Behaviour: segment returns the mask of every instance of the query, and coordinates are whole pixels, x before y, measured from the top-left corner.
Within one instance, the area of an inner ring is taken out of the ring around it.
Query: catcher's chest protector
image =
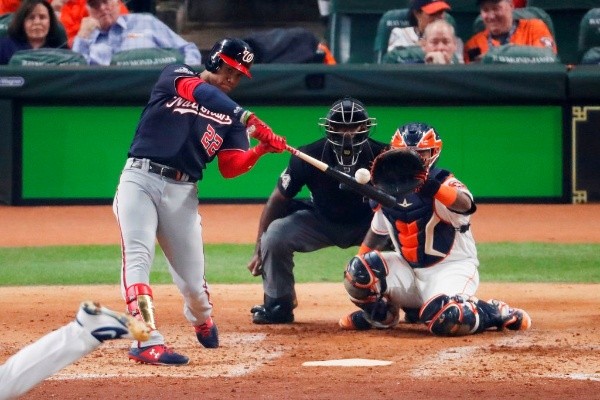
[[[421,268],[430,266],[440,261],[448,255],[455,240],[456,230],[452,225],[440,219],[434,211],[434,199],[413,193],[408,195],[393,209],[383,207],[383,213],[392,226],[394,235],[393,239],[396,243],[404,259],[414,268]]]

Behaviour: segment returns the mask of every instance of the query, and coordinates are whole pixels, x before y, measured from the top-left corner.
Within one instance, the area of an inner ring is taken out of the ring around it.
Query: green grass
[[[480,264],[481,282],[545,282],[600,283],[600,244],[501,243],[484,243],[478,245]],[[44,285],[117,284],[120,278],[120,248],[115,245],[103,246],[72,246],[48,247],[0,248],[0,286]],[[253,251],[253,245],[221,245],[205,245],[206,273],[209,283],[258,283],[260,279],[251,276],[247,270],[246,265]],[[347,262],[356,253],[356,248],[345,249],[329,248],[312,253],[296,254],[295,278],[298,283],[309,282],[341,282],[343,271]],[[154,284],[171,282],[165,259],[158,248],[150,279]]]

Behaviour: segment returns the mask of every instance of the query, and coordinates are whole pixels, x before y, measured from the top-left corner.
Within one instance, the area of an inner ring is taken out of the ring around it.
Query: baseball
[[[371,176],[370,171],[364,168],[359,168],[355,173],[355,180],[361,184],[365,184],[370,181]]]

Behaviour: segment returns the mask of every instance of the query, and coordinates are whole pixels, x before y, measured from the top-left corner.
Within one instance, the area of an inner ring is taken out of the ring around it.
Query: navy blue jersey
[[[287,167],[278,180],[278,187],[282,194],[289,198],[295,197],[305,185],[310,190],[312,203],[319,214],[331,221],[352,223],[360,221],[373,215],[367,200],[361,195],[342,185],[336,180],[309,164],[296,157],[292,156]],[[333,168],[338,166],[332,146],[325,138],[299,148],[299,150],[315,158],[324,162]],[[386,148],[386,144],[370,139],[364,143],[354,170],[361,168],[370,168],[374,158]]]
[[[194,180],[200,180],[207,163],[211,162],[220,150],[231,149],[244,151],[249,149],[249,139],[244,125],[232,116],[211,111],[210,99],[203,104],[187,101],[176,93],[176,82],[178,78],[188,78],[197,74],[189,67],[181,64],[173,64],[164,68],[151,93],[150,99],[143,112],[128,155],[129,157],[144,158],[175,168],[187,174]]]

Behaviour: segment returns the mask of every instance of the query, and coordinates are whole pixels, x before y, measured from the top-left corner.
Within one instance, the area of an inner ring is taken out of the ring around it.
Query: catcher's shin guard
[[[150,326],[154,330],[156,330],[152,292],[151,287],[145,284],[139,283],[128,287],[126,291],[126,300],[129,313],[136,318],[140,318]]]
[[[420,313],[420,320],[426,323],[429,331],[435,335],[442,336],[462,336],[477,333],[495,325],[496,321],[493,315],[489,314],[488,310],[480,306],[482,302],[473,296],[457,295],[451,297],[443,294],[440,294],[432,298],[422,306]]]
[[[509,308],[505,303],[493,300],[489,302],[482,301],[473,296],[456,295],[451,297],[443,294],[432,297],[420,310],[420,320],[426,323],[431,333],[441,336],[459,336],[482,332],[490,328],[521,330],[527,329],[531,324],[531,320],[525,311]]]

